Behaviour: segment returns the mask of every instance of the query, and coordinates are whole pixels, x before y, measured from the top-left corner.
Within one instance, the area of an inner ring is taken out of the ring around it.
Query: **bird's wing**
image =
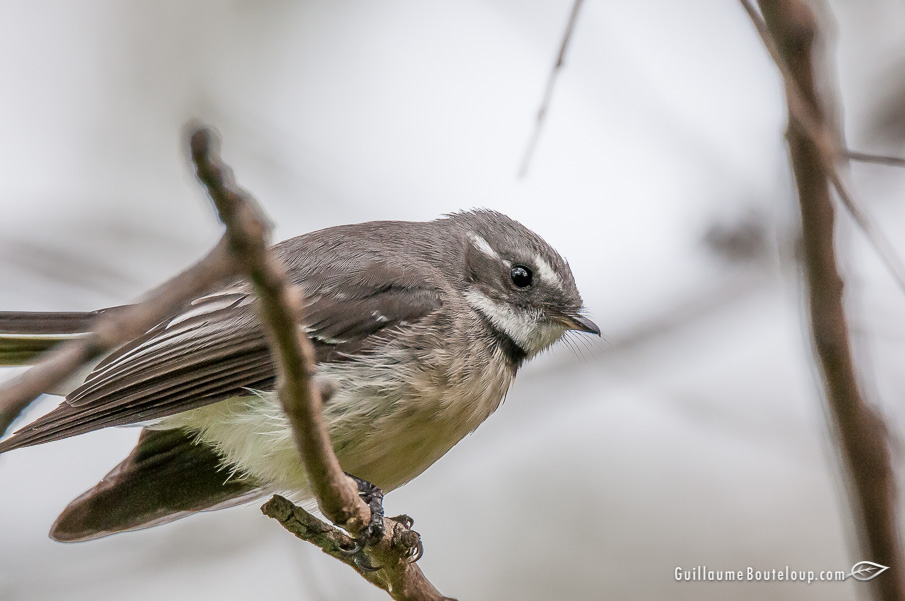
[[[276,371],[246,283],[241,282],[194,301],[183,312],[122,347],[98,365],[81,386],[71,393],[57,409],[23,428],[0,445],[0,452],[64,438],[110,426],[146,422],[256,390],[272,390]],[[417,284],[425,280],[409,269],[395,269],[374,258],[359,257],[354,260],[331,263],[308,262],[318,268],[293,267],[292,277],[308,289],[303,324],[314,345],[318,361],[344,361],[375,350],[413,323],[442,306],[439,291]]]

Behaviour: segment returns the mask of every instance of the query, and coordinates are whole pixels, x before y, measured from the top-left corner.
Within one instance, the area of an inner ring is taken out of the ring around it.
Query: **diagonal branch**
[[[410,528],[412,521],[406,515],[386,520],[387,534],[384,540],[373,548],[368,548],[369,559],[383,568],[373,571],[364,567],[348,549],[356,545],[355,541],[340,529],[325,523],[279,495],[275,495],[261,508],[264,514],[277,520],[285,529],[301,539],[316,545],[325,553],[341,561],[354,569],[364,578],[376,586],[388,592],[394,599],[409,601],[455,601],[444,596],[428,581],[410,555],[412,550],[420,544],[420,536]]]
[[[321,390],[314,378],[314,353],[310,342],[299,326],[302,303],[301,290],[291,285],[285,268],[270,251],[268,241],[270,228],[251,196],[236,186],[231,171],[221,162],[212,131],[200,127],[191,134],[191,152],[198,176],[207,189],[227,230],[225,234],[230,253],[254,286],[258,299],[258,308],[269,339],[278,373],[278,394],[291,424],[300,456],[319,506],[327,518],[351,532],[358,532],[369,522],[370,510],[359,497],[357,486],[342,470],[333,450],[321,412],[322,405]],[[317,545],[325,552],[344,561],[371,582],[389,592],[394,599],[433,601],[445,599],[426,578],[416,564],[412,549],[420,546],[420,538],[410,527],[410,519],[384,519],[385,534],[378,543],[361,550],[370,559],[367,567],[344,550],[357,544],[344,533],[320,521],[280,496],[274,496],[262,509],[265,514],[276,519],[290,532]]]
[[[0,386],[0,436],[28,405],[41,394],[66,380],[82,367],[117,347],[137,337],[175,313],[187,302],[202,295],[224,280],[234,275],[236,266],[229,253],[225,239],[221,240],[206,257],[152,292],[143,302],[105,311],[99,314],[89,334],[67,342],[50,351],[43,360],[20,376]]]
[[[540,106],[538,110],[532,133],[524,153],[518,176],[521,180],[525,176],[545,122],[557,78],[563,66],[566,53],[573,34],[583,0],[574,0],[568,23],[564,33],[556,60],[548,76]]]
[[[258,307],[278,368],[277,390],[285,411],[292,425],[298,448],[313,490],[323,513],[335,523],[356,532],[367,523],[371,512],[358,495],[356,486],[343,472],[332,449],[321,414],[322,402],[319,387],[314,385],[314,352],[310,342],[298,326],[301,309],[301,292],[290,285],[286,270],[269,249],[270,228],[256,203],[248,193],[236,187],[231,171],[221,161],[214,146],[212,132],[200,128],[191,135],[191,153],[199,178],[207,189],[226,228],[226,238],[230,252],[254,286],[258,301]]]
[[[888,430],[881,416],[864,398],[856,377],[843,303],[843,282],[835,259],[834,238],[834,214],[831,192],[833,187],[850,212],[854,207],[836,168],[836,161],[842,154],[839,150],[839,136],[828,117],[818,89],[814,46],[819,34],[816,17],[805,0],[759,0],[763,21],[748,0],[741,0],[783,75],[790,121],[787,136],[790,155],[797,185],[801,213],[805,271],[808,285],[812,335],[816,355],[822,371],[828,408],[835,426],[837,444],[849,476],[849,490],[863,553],[871,560],[890,567],[889,574],[874,580],[879,598],[890,601],[905,599],[905,575],[896,510],[896,486],[891,463]]]

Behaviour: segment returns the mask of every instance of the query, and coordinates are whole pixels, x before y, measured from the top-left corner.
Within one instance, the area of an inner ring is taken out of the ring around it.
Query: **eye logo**
[[[880,564],[868,561],[861,561],[854,565],[849,576],[861,581],[869,581],[876,577],[889,568]]]

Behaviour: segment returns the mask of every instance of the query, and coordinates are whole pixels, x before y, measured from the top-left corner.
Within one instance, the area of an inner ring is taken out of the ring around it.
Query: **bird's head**
[[[454,214],[447,218],[455,225],[457,245],[465,251],[464,296],[469,305],[486,319],[493,328],[509,338],[530,358],[559,340],[568,329],[600,335],[598,327],[583,314],[583,304],[570,268],[564,259],[537,234],[501,213],[484,209]]]

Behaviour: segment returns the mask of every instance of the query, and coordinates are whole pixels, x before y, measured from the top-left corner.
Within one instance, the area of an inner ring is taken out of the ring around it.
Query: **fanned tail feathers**
[[[229,470],[222,467],[220,457],[212,447],[195,441],[192,434],[183,430],[155,430],[145,429],[132,453],[93,488],[84,493],[68,505],[53,525],[49,536],[59,541],[70,542],[89,540],[120,532],[145,528],[173,521],[199,511],[237,505],[263,495],[264,491],[258,483],[244,477],[231,476]]]

